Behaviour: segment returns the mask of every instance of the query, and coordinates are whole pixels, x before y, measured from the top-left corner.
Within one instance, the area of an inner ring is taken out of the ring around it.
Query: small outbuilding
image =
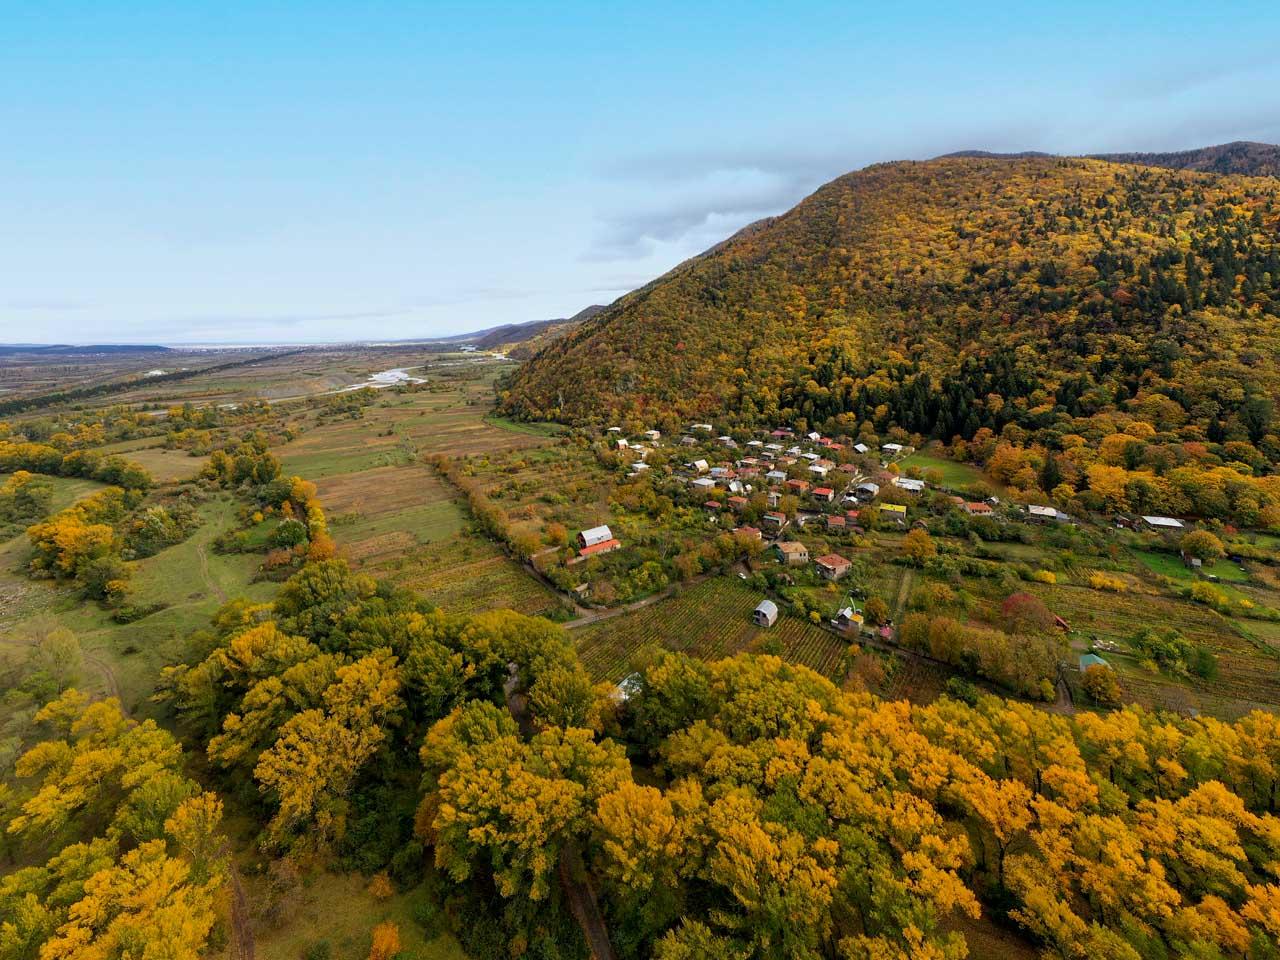
[[[771,627],[776,623],[778,616],[778,609],[775,603],[767,599],[763,599],[757,606],[752,614],[752,620],[757,626],[766,627]]]

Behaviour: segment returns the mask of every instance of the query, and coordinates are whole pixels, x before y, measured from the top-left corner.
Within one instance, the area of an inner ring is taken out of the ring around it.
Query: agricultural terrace
[[[674,596],[573,630],[581,661],[594,678],[618,681],[660,650],[677,651],[706,660],[714,660],[746,650],[776,654],[793,663],[801,664],[834,679],[840,676],[847,645],[840,637],[812,624],[783,614],[773,628],[760,628],[751,623],[751,614],[762,595],[733,578],[711,577]]]

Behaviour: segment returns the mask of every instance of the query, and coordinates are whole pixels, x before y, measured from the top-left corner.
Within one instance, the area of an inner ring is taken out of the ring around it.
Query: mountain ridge
[[[1275,229],[1280,220],[1280,183],[1270,177],[1245,178],[1091,159],[954,157],[874,165],[835,179],[777,218],[747,228],[613,304],[513,373],[500,395],[504,410],[516,416],[582,423],[625,422],[678,428],[681,422],[713,416],[730,425],[789,420],[852,433],[862,424],[948,438],[1012,424],[1035,428],[1091,410],[1120,410],[1136,396],[1158,394],[1183,407],[1182,416],[1209,439],[1234,431],[1245,401],[1275,389],[1280,271]],[[1186,380],[1212,394],[1216,412],[1184,395]],[[1219,389],[1227,381],[1244,387],[1243,392]]]

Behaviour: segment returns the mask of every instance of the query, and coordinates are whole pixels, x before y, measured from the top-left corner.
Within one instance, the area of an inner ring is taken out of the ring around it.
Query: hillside
[[[1043,433],[1079,433],[1079,419],[1112,410],[1134,410],[1156,430],[1211,442],[1235,439],[1263,445],[1271,462],[1280,455],[1271,426],[1272,397],[1280,383],[1280,247],[1280,182],[1269,178],[1226,177],[1087,159],[953,157],[873,166],[830,182],[786,214],[728,241],[622,299],[513,374],[502,402],[514,415],[590,423],[622,420],[668,426],[712,416],[729,425],[789,421],[847,433],[895,428],[946,439],[1008,424]]]

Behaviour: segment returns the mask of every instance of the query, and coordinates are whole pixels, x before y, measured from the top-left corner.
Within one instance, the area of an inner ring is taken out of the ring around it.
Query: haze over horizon
[[[204,10],[145,2],[55,2],[6,10],[0,108],[7,149],[0,153],[1,340],[29,342],[283,342],[417,338],[573,314],[589,303],[608,302],[760,217],[781,212],[834,176],[878,161],[925,158],[960,149],[1070,153],[1173,150],[1237,140],[1280,141],[1280,61],[1273,54],[1280,14],[1274,3],[1168,4],[1158,16],[1096,3],[1009,16],[1002,5],[916,5],[909,14],[853,4],[646,5],[611,9],[576,2],[547,9],[505,4],[234,3]]]

